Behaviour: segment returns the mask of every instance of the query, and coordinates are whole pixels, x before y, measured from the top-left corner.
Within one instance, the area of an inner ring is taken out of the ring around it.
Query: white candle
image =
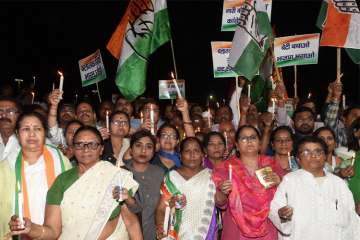
[[[62,94],[63,91],[63,87],[64,77],[62,73],[63,72],[58,71],[58,73],[60,76],[60,78],[59,89]],[[59,98],[62,99],[62,96]]]
[[[343,109],[347,108],[346,107],[346,96],[347,95],[343,94],[342,99]]]
[[[32,96],[32,99],[31,104],[35,104],[34,103],[35,92],[33,91],[31,92]]]
[[[291,158],[290,152],[288,152],[288,161],[289,169],[291,170],[292,169]]]
[[[153,106],[151,103],[150,108],[150,116],[151,128],[151,132],[154,136],[155,134],[154,119],[154,113]]]
[[[123,188],[122,187],[122,182],[120,178],[119,183],[119,202],[122,202],[123,200],[122,192]]]
[[[144,113],[140,112],[140,119],[142,125],[143,123],[144,118],[143,120],[143,114]]]
[[[54,91],[55,87],[55,83],[53,83],[52,86],[52,91]]]
[[[271,99],[272,103],[272,113],[274,117],[275,111],[275,106],[276,108],[275,103],[275,99],[273,98]]]
[[[165,209],[165,213],[163,227],[163,228],[164,233],[167,237],[169,224],[170,212],[170,208],[168,202],[166,202],[166,206],[167,205]]]
[[[219,102],[216,102],[217,108],[220,108],[220,106]]]
[[[23,218],[24,220],[23,211],[23,204],[24,200],[23,199],[23,195],[20,185],[19,181],[17,184],[18,190],[18,202],[19,216],[18,216],[21,222],[21,226],[23,226]]]
[[[110,132],[109,123],[109,112],[107,109],[106,114],[106,126],[107,132]]]
[[[355,153],[353,153],[352,156],[351,166],[354,166],[355,158],[356,154],[355,156]]]
[[[36,79],[35,75],[34,77],[33,75],[33,84],[35,88]]]
[[[248,98],[251,99],[251,84],[249,84],[248,87]]]
[[[229,164],[229,180],[232,181],[232,166],[233,165]]]
[[[311,91],[310,93],[309,91],[308,98],[309,99],[310,99],[312,95]]]
[[[225,148],[227,151],[228,145],[228,141],[227,132],[224,132],[225,144]]]
[[[175,86],[177,92],[178,98],[182,98],[182,96],[180,90],[178,86],[177,81],[175,78],[173,73],[171,71],[172,80]]]

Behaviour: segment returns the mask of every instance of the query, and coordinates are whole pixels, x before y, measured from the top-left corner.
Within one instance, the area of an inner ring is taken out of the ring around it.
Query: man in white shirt
[[[290,173],[286,175],[281,182],[271,203],[271,208],[269,217],[279,231],[279,239],[304,240],[312,240],[316,239],[323,240],[352,240],[359,239],[360,235],[360,220],[355,211],[354,201],[351,193],[346,184],[343,180],[336,176],[323,170],[326,157],[327,147],[325,143],[322,139],[311,136],[306,136],[298,142],[297,156],[302,169]]]
[[[1,97],[0,100],[0,161],[1,161],[7,158],[12,154],[17,154],[20,147],[17,138],[15,134],[15,128],[17,119],[21,111],[21,106],[16,100],[9,97]]]

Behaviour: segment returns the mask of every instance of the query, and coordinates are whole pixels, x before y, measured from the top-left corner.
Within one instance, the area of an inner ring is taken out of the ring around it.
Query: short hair
[[[293,120],[295,120],[297,114],[299,114],[303,112],[307,112],[311,113],[312,116],[315,121],[315,113],[312,111],[313,110],[307,107],[302,106],[298,108],[297,108],[294,113],[293,116]]]
[[[28,111],[30,112],[25,112],[21,114],[20,115],[17,120],[16,123],[15,130],[18,132],[20,128],[20,125],[23,120],[28,117],[33,117],[37,118],[40,122],[45,131],[45,137],[49,136],[48,135],[48,129],[47,120],[44,116],[37,112],[33,111]]]
[[[91,107],[93,112],[96,112],[94,110],[94,106],[92,104],[89,100],[84,100],[84,99],[80,101],[76,104],[75,111],[77,111],[78,107],[82,104],[87,104],[91,106],[89,107]]]
[[[0,96],[0,101],[8,101],[14,103],[19,113],[22,113],[22,106],[20,102],[14,98],[6,96]]]
[[[104,145],[104,142],[102,137],[101,134],[97,128],[90,126],[83,126],[79,128],[74,135],[73,139],[75,139],[73,140],[75,143],[75,140],[79,134],[82,132],[88,131],[94,134],[99,142],[101,144],[99,145]]]
[[[66,125],[64,129],[64,135],[66,134],[68,129],[70,126],[70,125],[75,124],[81,125],[79,126],[81,127],[85,126],[82,122],[76,119],[72,119],[74,120],[70,120]]]
[[[318,137],[314,136],[306,136],[299,140],[298,144],[297,142],[296,152],[296,156],[298,156],[300,148],[307,143],[312,143],[319,144],[326,155],[327,155],[328,151],[328,148],[325,142],[325,141]]]
[[[201,141],[198,138],[194,137],[188,137],[186,138],[181,142],[180,147],[180,153],[182,153],[184,149],[186,144],[191,141],[193,141],[197,143],[200,149],[203,154],[205,153],[203,148],[202,145]]]
[[[126,112],[122,111],[116,111],[114,112],[110,115],[109,120],[112,121],[115,116],[118,115],[124,115],[127,119],[128,124],[130,127],[130,118],[128,114]]]
[[[335,133],[332,128],[331,128],[328,126],[324,126],[319,128],[313,133],[313,136],[319,137],[317,136],[321,133],[319,132],[325,131],[329,131],[332,135],[336,142],[336,137]]]
[[[247,124],[245,125],[243,125],[239,127],[236,133],[236,143],[239,140],[240,134],[245,128],[249,128],[255,131],[256,135],[257,135],[259,140],[261,139],[261,135],[259,131],[254,126]]]
[[[157,137],[160,138],[161,136],[162,131],[166,128],[170,128],[174,130],[176,134],[176,139],[179,140],[180,138],[180,134],[177,128],[173,125],[169,123],[165,123],[161,125],[157,132]]]
[[[130,141],[130,148],[132,148],[136,142],[138,142],[141,138],[148,137],[152,141],[153,145],[153,150],[155,153],[156,143],[156,138],[152,135],[150,131],[143,129],[136,132],[131,136]]]
[[[353,105],[353,106],[346,108],[343,113],[343,117],[345,117],[345,118],[349,115],[352,110],[356,109],[360,110],[360,106],[358,105]]]
[[[224,145],[225,145],[226,141],[224,136],[220,132],[212,131],[208,133],[204,136],[203,145],[206,149],[207,148],[211,138],[214,136],[218,136],[220,138]]]

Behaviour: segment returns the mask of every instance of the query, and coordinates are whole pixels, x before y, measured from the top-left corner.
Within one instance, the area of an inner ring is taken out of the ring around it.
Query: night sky
[[[76,93],[81,94],[95,89],[95,85],[82,89],[77,61],[100,48],[108,78],[99,84],[102,97],[107,98],[118,91],[114,83],[114,77],[117,66],[117,61],[106,49],[106,44],[125,11],[127,1],[121,0],[104,1],[74,2],[69,1],[52,3],[48,2],[17,2],[0,3],[0,45],[2,49],[1,53],[1,82],[14,82],[15,78],[25,79],[25,84],[29,84],[32,80],[32,76],[36,76],[36,89],[38,93],[37,98],[51,89],[53,81],[58,84],[57,69],[63,70],[65,76],[64,89],[66,99],[71,99]],[[230,85],[235,81],[231,78],[219,79],[213,79],[210,41],[232,41],[233,32],[220,32],[223,0],[205,0],[201,1],[177,0],[168,0],[168,5],[179,78],[186,79],[186,92],[187,98],[193,101],[205,101],[206,96],[212,93],[220,97],[228,95]],[[273,0],[272,23],[275,27],[277,36],[283,36],[319,32],[315,25],[317,16],[321,5],[321,0]],[[299,81],[298,85],[300,98],[304,96],[311,90],[319,103],[323,101],[326,95],[327,84],[336,78],[336,48],[320,47],[319,64],[298,67]],[[149,65],[146,96],[158,96],[157,79],[169,79],[169,73],[173,70],[171,57],[170,44],[166,44],[151,56]],[[344,87],[348,101],[360,103],[359,86],[359,67],[352,62],[343,51],[342,62]],[[283,68],[285,82],[288,90],[289,96],[293,97],[293,67]]]

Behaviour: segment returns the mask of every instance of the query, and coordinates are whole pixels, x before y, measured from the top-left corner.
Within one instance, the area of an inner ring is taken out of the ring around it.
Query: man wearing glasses
[[[17,138],[15,134],[15,128],[17,119],[21,111],[21,106],[15,99],[8,97],[0,97],[0,161],[1,161],[7,158],[12,154],[17,154],[20,147]],[[17,159],[15,157],[11,159]]]

